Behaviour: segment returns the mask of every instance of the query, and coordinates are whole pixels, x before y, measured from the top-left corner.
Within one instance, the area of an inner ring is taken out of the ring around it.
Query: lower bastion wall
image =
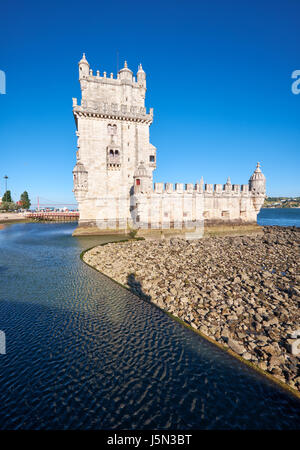
[[[223,224],[235,224],[256,223],[258,213],[264,201],[265,195],[253,193],[250,189],[248,185],[236,185],[206,184],[204,188],[200,185],[188,184],[184,186],[183,184],[176,184],[174,190],[172,184],[155,183],[153,191],[149,193],[135,192],[131,202],[132,220],[135,228],[146,229],[175,229],[198,228],[204,225]]]
[[[227,225],[252,224],[256,223],[258,213],[264,201],[265,194],[252,192],[248,185],[235,185],[207,184],[203,186],[199,184],[185,184],[178,183],[174,185],[170,183],[155,183],[153,189],[145,189],[141,186],[135,186],[130,196],[104,196],[98,199],[85,197],[81,202],[79,227],[96,227],[101,232],[127,232],[131,229],[142,230],[197,230],[209,225]]]

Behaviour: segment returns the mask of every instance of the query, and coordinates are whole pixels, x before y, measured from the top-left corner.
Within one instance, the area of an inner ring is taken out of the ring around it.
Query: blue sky
[[[34,202],[38,195],[42,198],[58,202],[73,203],[72,177],[76,148],[75,124],[72,113],[72,97],[80,97],[77,63],[84,51],[92,69],[116,73],[118,51],[120,64],[126,59],[130,68],[135,72],[140,61],[147,75],[147,107],[154,107],[154,122],[150,129],[151,141],[157,148],[157,167],[153,181],[174,182],[196,182],[202,174],[206,183],[224,183],[229,174],[233,183],[247,183],[257,161],[261,161],[263,171],[267,178],[267,191],[269,195],[300,195],[299,169],[300,165],[300,95],[293,95],[291,89],[293,71],[300,68],[300,4],[298,0],[264,0],[134,1],[54,1],[49,2],[3,0],[1,4],[0,29],[0,69],[6,72],[7,94],[0,96],[0,145],[1,153],[0,194],[4,191],[4,174],[9,176],[9,186],[16,201],[25,188]]]

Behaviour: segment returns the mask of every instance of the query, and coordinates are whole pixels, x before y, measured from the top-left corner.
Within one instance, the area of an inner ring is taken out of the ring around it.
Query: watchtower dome
[[[266,179],[260,168],[260,163],[258,162],[255,170],[249,180],[249,190],[256,194],[264,194],[265,196],[266,188]]]
[[[86,59],[85,54],[84,52],[81,60],[80,60],[78,64],[79,66],[79,80],[84,79],[82,78],[88,77],[90,68],[88,61]]]
[[[152,178],[150,174],[148,172],[145,166],[143,161],[141,161],[138,167],[135,171],[134,176],[134,192],[137,193],[144,193],[151,192],[152,190]]]
[[[138,68],[137,77],[137,81],[139,85],[140,86],[146,88],[146,75],[142,67],[142,64],[140,64]]]
[[[133,74],[133,72],[128,68],[127,61],[125,61],[124,66],[118,73],[119,75],[119,79],[125,81],[132,82]]]

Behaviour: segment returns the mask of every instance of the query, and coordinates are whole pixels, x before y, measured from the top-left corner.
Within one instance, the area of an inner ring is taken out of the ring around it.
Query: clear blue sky
[[[77,63],[85,51],[92,69],[116,73],[116,51],[122,64],[125,58],[134,73],[141,61],[147,75],[147,107],[154,107],[154,122],[150,129],[152,143],[158,148],[155,181],[195,182],[203,175],[206,183],[224,183],[229,174],[233,183],[246,183],[257,162],[261,161],[263,171],[267,178],[268,195],[300,195],[300,96],[291,93],[291,73],[300,67],[300,2],[296,0],[245,0],[125,1],[77,0],[44,2],[31,0],[17,1],[3,0],[0,11],[0,69],[7,73],[7,95],[0,95],[1,194],[4,189],[3,177],[7,173],[14,200],[26,189],[33,200],[38,196],[59,202],[74,202],[72,190],[72,170],[75,163],[76,142],[75,125],[72,113],[72,97],[80,97]]]

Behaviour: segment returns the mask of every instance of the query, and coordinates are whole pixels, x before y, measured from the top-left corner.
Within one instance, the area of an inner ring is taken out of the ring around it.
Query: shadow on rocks
[[[140,282],[136,280],[135,275],[132,273],[127,276],[127,283],[129,287],[131,292],[136,295],[144,299],[145,300],[150,302],[152,297],[146,294],[145,294],[142,288],[142,286]]]

